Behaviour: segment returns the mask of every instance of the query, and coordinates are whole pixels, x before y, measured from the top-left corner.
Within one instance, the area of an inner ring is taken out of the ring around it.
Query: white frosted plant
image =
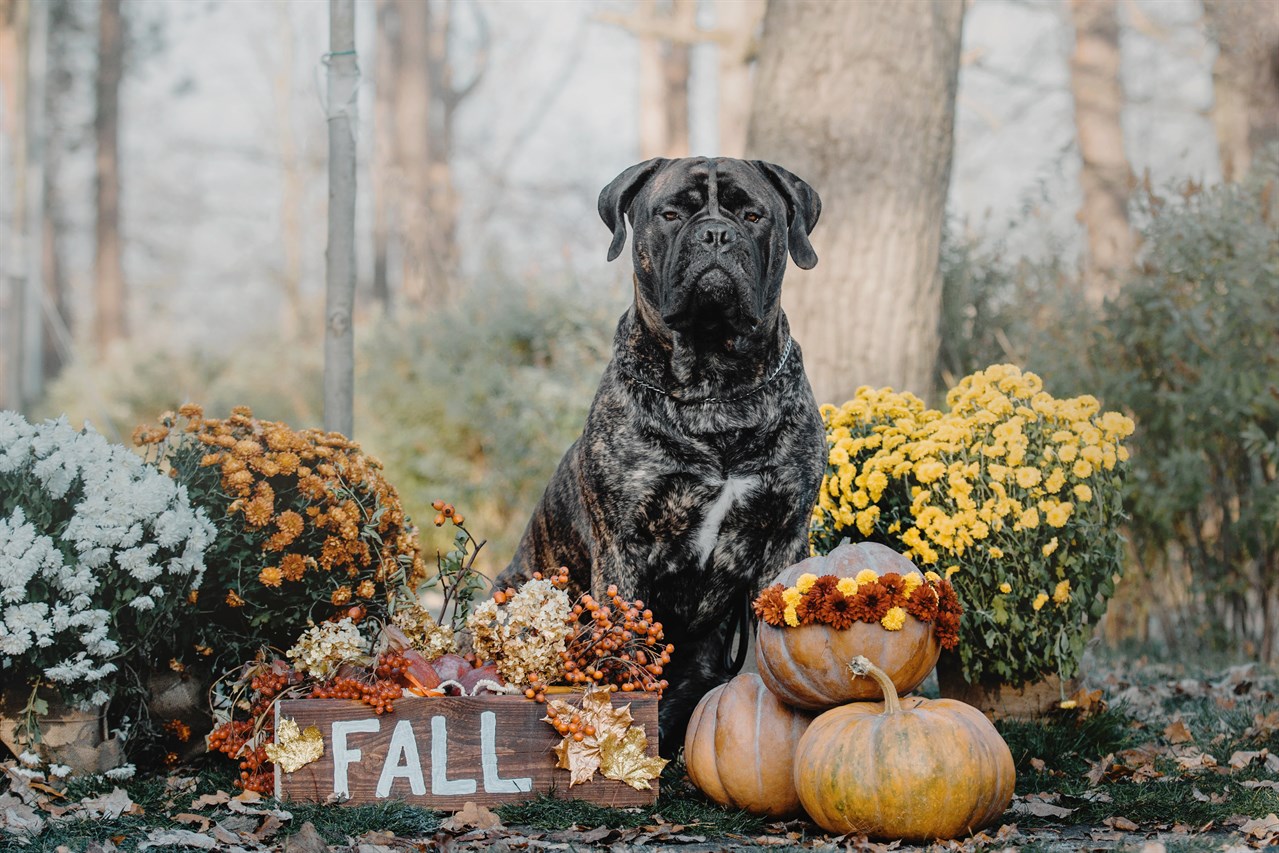
[[[203,512],[192,508],[184,487],[121,445],[113,444],[91,429],[75,430],[63,418],[32,425],[14,412],[0,412],[0,682],[29,686],[37,680],[60,687],[63,698],[81,704],[102,704],[124,685],[116,674],[124,658],[141,662],[170,634],[180,606],[199,585],[204,572],[204,553],[216,531]]]

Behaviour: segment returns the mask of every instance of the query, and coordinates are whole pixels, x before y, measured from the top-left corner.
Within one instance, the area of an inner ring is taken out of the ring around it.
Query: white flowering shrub
[[[6,685],[45,683],[59,687],[63,699],[80,704],[103,704],[130,682],[115,673],[145,669],[152,651],[162,646],[190,592],[198,588],[204,572],[204,553],[216,531],[203,512],[193,509],[184,488],[123,446],[112,444],[89,427],[78,432],[62,418],[33,425],[14,412],[0,412],[0,680]]]

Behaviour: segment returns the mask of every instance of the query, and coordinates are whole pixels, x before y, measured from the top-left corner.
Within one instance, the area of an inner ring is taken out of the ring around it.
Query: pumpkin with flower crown
[[[906,693],[918,686],[934,668],[941,650],[956,645],[961,607],[949,582],[933,572],[921,573],[908,558],[879,543],[842,544],[826,555],[811,557],[782,571],[754,602],[760,621],[756,652],[759,673],[767,687],[790,706],[819,711],[852,701],[880,698],[879,689],[873,681],[847,678],[846,666],[851,659],[863,654],[888,674],[899,693]]]

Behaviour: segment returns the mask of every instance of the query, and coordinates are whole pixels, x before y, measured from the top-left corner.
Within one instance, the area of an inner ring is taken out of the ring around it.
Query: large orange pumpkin
[[[798,742],[815,715],[788,707],[774,696],[755,673],[744,673],[708,692],[695,709],[686,733],[684,754],[689,776],[697,787],[718,803],[773,817],[790,817],[800,815],[800,803],[795,789],[793,758]]]
[[[799,708],[825,710],[850,701],[880,698],[880,692],[874,683],[865,679],[848,679],[847,663],[862,654],[888,673],[898,693],[907,693],[921,683],[937,663],[941,648],[932,625],[907,616],[901,630],[888,631],[878,623],[856,623],[842,631],[820,624],[778,628],[760,621],[756,647],[757,667],[767,687],[786,702]],[[867,568],[881,576],[889,572],[922,575],[910,560],[890,548],[877,543],[842,544],[823,557],[811,557],[782,571],[773,582],[790,587],[805,573],[851,578]]]
[[[986,717],[971,706],[953,700],[899,699],[886,674],[862,657],[849,666],[856,674],[869,674],[885,693],[884,703],[854,703],[823,713],[810,726],[800,742],[795,758],[795,781],[799,798],[812,819],[829,832],[843,834],[853,832],[883,839],[900,839],[913,842],[952,838],[978,830],[996,821],[1010,805],[1015,783],[1014,761],[1007,745]]]

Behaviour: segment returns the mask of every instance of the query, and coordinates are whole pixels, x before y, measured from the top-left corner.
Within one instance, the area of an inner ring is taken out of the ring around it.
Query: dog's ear
[[[626,228],[625,219],[635,197],[655,174],[669,161],[664,158],[654,158],[628,168],[620,174],[601,191],[598,201],[598,212],[605,225],[612,231],[613,235],[607,258],[610,262],[616,259],[623,249],[626,239]]]
[[[808,183],[782,167],[757,159],[753,164],[763,174],[786,201],[788,220],[788,246],[790,254],[797,266],[804,270],[813,269],[818,259],[808,237],[820,217],[821,203],[819,196]]]

